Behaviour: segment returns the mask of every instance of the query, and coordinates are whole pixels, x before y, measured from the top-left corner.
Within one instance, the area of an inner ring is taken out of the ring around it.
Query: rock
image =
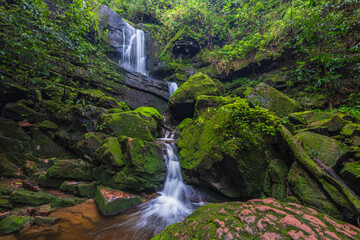
[[[141,199],[140,196],[135,195],[123,192],[109,188],[107,188],[99,186],[96,191],[95,200],[99,210],[102,214],[102,215],[107,216],[116,214],[120,212],[128,209],[136,205],[141,203]]]
[[[215,85],[212,79],[206,75],[201,73],[197,73],[189,78],[189,80],[179,87],[171,97],[169,101],[169,109],[173,117],[178,120],[181,120],[188,117],[193,117],[195,108],[196,98],[201,95],[207,95],[216,96],[220,95],[220,91]]]
[[[139,138],[145,140],[151,141],[156,139],[157,134],[157,130],[163,120],[163,118],[156,109],[149,107],[142,107],[135,110],[122,113],[106,114],[101,116],[98,120],[98,125],[103,125],[107,132],[112,133],[119,138],[123,138],[121,137],[124,136]]]
[[[76,205],[81,203],[85,200],[84,199],[72,197],[55,197],[51,202],[51,207],[67,207]]]
[[[351,144],[356,146],[360,146],[360,124],[350,123],[343,127],[340,133],[342,140],[344,140],[347,144]]]
[[[11,120],[7,119],[0,119],[0,135],[10,138],[22,141],[30,141],[30,139],[28,135],[24,132],[20,126],[19,128],[19,124]]]
[[[163,239],[257,239],[360,239],[360,229],[350,224],[338,220],[318,212],[313,209],[293,203],[283,203],[275,201],[274,199],[269,198],[267,199],[257,199],[244,202],[238,202],[207,204],[194,211],[191,215],[181,222],[169,226],[152,240]]]
[[[91,180],[93,179],[92,175],[92,171],[93,167],[92,165],[80,159],[69,159],[67,160],[61,160],[57,161],[54,165],[49,168],[46,175],[49,177],[54,178],[66,179],[83,180]]]
[[[8,160],[5,154],[0,151],[0,175],[6,177],[18,177],[18,169],[13,163]]]
[[[214,96],[201,95],[197,97],[195,107],[195,116],[197,117],[208,111],[213,108],[218,108],[224,105],[230,104],[235,102],[236,101],[240,99],[238,98],[232,98],[228,97]]]
[[[18,231],[26,224],[30,221],[30,217],[26,216],[24,217],[20,217],[17,215],[10,215],[0,220],[0,235],[3,235]]]
[[[41,226],[48,226],[53,224],[60,220],[60,218],[52,218],[41,216],[38,216],[34,217],[34,224]]]
[[[125,161],[121,148],[120,144],[117,138],[115,137],[112,137],[105,139],[103,145],[99,148],[97,149],[95,153],[96,163],[117,169],[125,166]]]
[[[294,124],[299,124],[308,125],[310,122],[312,117],[314,116],[315,112],[313,111],[303,111],[305,112],[301,112],[291,113],[289,116],[289,120]]]
[[[301,201],[303,205],[311,207],[316,209],[331,216],[338,218],[342,218],[342,214],[339,211],[335,205],[329,198],[325,192],[319,187],[314,178],[310,175],[301,167],[294,164],[291,167],[287,178],[292,191]]]
[[[52,208],[50,204],[44,204],[46,205],[41,205],[37,210],[35,214],[37,216],[45,216],[49,214],[52,210]]]
[[[59,179],[48,177],[47,175],[43,174],[41,174],[38,179],[38,184],[42,187],[54,188],[58,188],[62,185],[64,181],[63,179]]]
[[[333,114],[330,119],[327,119],[315,121],[310,124],[310,126],[311,128],[323,126],[326,127],[330,134],[336,134],[340,132],[344,126],[351,122],[344,119],[338,114]]]
[[[273,112],[280,117],[289,115],[291,113],[295,112],[299,109],[299,105],[293,100],[284,94],[273,88],[263,83],[260,83],[254,88],[252,92],[247,98],[248,102],[254,105],[266,108]]]
[[[3,78],[0,83],[0,100],[1,106],[5,105],[6,103],[13,102],[23,99],[26,99],[29,93],[29,90],[22,86],[16,83],[11,79],[5,79]]]
[[[187,57],[192,57],[198,53],[201,49],[199,43],[198,43],[193,39],[188,39],[186,40],[182,39],[184,40],[179,40],[175,42],[172,51],[172,53],[176,55],[179,55]]]
[[[1,197],[0,198],[0,212],[1,212],[12,209],[13,207],[9,200],[9,199]]]
[[[321,135],[316,133],[308,132],[302,132],[295,135],[296,138],[301,141],[304,148],[308,155],[317,158],[327,165],[332,168],[336,166],[340,160],[345,159],[349,153],[350,149],[345,145],[338,141],[329,137]]]
[[[125,102],[119,102],[115,99],[111,97],[105,96],[103,97],[101,97],[99,101],[95,104],[96,106],[108,109],[112,109],[112,108],[121,110],[125,112],[126,111],[130,111],[130,109]]]
[[[95,195],[96,189],[96,185],[95,183],[81,182],[76,182],[66,181],[61,185],[60,190],[71,193],[77,195],[81,197],[93,198]]]
[[[205,113],[193,121],[186,119],[186,123],[181,123],[178,128],[181,129],[180,137],[177,143],[180,150],[179,155],[181,166],[185,175],[184,179],[202,188],[210,188],[230,198],[249,197],[254,197],[259,196],[262,190],[263,182],[268,164],[269,151],[268,151],[263,137],[260,133],[262,128],[257,121],[268,121],[267,126],[271,128],[275,123],[271,119],[276,118],[263,109],[259,108],[253,109],[243,100],[227,105],[223,106],[217,110],[209,113]]]
[[[5,108],[4,112],[4,116],[7,118],[12,119],[18,121],[27,119],[30,123],[32,123],[46,120],[46,115],[42,113],[37,112],[31,108],[25,105],[23,101],[21,99],[20,101],[13,103],[8,103]]]
[[[80,90],[78,94],[78,99],[85,99],[91,103],[94,104],[100,100],[102,98],[107,96],[100,90],[94,89],[88,89],[86,90]]]
[[[95,151],[101,147],[103,143],[103,141],[106,136],[105,134],[97,132],[91,132],[83,135],[83,136],[76,144],[76,151],[81,157],[85,157],[87,159],[92,158]]]
[[[50,121],[46,120],[42,122],[37,126],[40,128],[40,129],[53,131],[57,130],[58,126],[54,123]]]
[[[317,93],[310,93],[312,94],[304,93],[304,96],[300,97],[300,104],[306,109],[324,109],[327,107],[328,107],[329,102],[326,96],[322,94],[315,92]]]
[[[47,193],[36,192],[32,192],[27,190],[21,189],[17,189],[10,195],[10,199],[12,203],[19,205],[23,205],[38,206],[49,203],[57,197]]]
[[[286,195],[286,191],[285,180],[287,176],[288,172],[288,168],[285,163],[278,159],[273,159],[269,165],[265,175],[263,191],[269,197],[273,197],[278,200],[282,201],[285,199]]]
[[[340,174],[342,178],[356,194],[360,195],[360,177],[359,179],[360,173],[360,162],[348,162],[350,163],[346,163],[344,167],[342,169]]]
[[[23,188],[31,191],[38,192],[40,191],[40,189],[37,183],[31,180],[27,180],[29,179],[25,180],[22,180],[22,186]]]
[[[166,167],[164,162],[162,149],[157,145],[153,143],[134,138],[129,138],[124,142],[127,156],[127,164],[125,168],[119,172],[117,172],[107,184],[118,189],[139,192],[146,192],[159,190],[162,185],[165,178]]]

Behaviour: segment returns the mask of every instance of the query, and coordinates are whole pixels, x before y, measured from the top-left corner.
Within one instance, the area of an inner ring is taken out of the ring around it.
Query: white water
[[[168,86],[169,92],[170,98],[174,92],[178,89],[178,86],[176,82],[168,82]]]
[[[105,239],[112,239],[137,240],[150,239],[161,232],[169,225],[183,220],[197,208],[204,204],[198,191],[183,182],[180,167],[180,163],[176,154],[176,147],[174,141],[174,134],[168,131],[167,132],[165,138],[158,139],[158,142],[164,144],[165,150],[164,159],[167,166],[167,174],[163,189],[159,193],[157,197],[141,205],[136,212],[126,216],[126,221],[105,226],[98,226],[102,228],[91,233],[91,235],[96,235],[96,240]]]
[[[126,23],[123,28],[123,52],[121,65],[130,70],[136,72],[146,75],[146,65],[145,44],[145,35],[143,31],[138,29],[133,28],[132,26]]]

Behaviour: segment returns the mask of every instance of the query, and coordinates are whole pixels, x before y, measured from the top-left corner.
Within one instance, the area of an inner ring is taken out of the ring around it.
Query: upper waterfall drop
[[[123,29],[123,51],[121,65],[127,69],[136,72],[143,74],[143,75],[147,75],[146,68],[145,40],[145,36],[144,31],[137,29],[133,28],[129,23],[125,23]]]

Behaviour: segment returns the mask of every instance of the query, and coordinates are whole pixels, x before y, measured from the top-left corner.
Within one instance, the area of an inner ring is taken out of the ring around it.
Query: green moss
[[[47,176],[53,178],[67,179],[82,180],[92,180],[92,170],[93,166],[90,164],[80,159],[70,159],[68,160],[61,160],[57,161],[54,165],[49,168],[47,172]]]
[[[98,101],[103,97],[106,97],[104,93],[100,90],[93,89],[90,89],[86,90],[80,90],[78,94],[78,98],[84,98],[94,103]]]
[[[119,102],[115,99],[111,97],[106,96],[102,96],[99,101],[95,104],[96,106],[101,107],[108,109],[118,109],[124,112],[125,111],[129,111],[130,109],[125,102]]]
[[[348,162],[350,163],[346,163],[341,171],[341,176],[344,180],[351,188],[353,191],[359,195],[360,195],[360,162]]]
[[[240,100],[240,98],[223,97],[219,96],[211,96],[201,95],[197,97],[195,107],[195,116],[199,116],[203,114],[204,112],[209,111],[210,111],[211,108],[218,108],[224,105],[230,104]]]
[[[54,199],[56,198],[55,196],[47,193],[36,192],[32,192],[24,189],[19,189],[15,191],[10,195],[10,199],[11,203],[19,205],[25,205],[38,206],[49,203]]]
[[[17,215],[10,215],[12,216],[8,216],[0,220],[0,235],[3,235],[18,231],[21,229],[24,224],[24,219],[20,217]]]
[[[41,129],[55,131],[58,127],[55,123],[51,122],[51,121],[46,120],[42,122],[37,126]]]
[[[64,180],[60,179],[52,178],[49,177],[44,174],[41,174],[38,179],[38,183],[41,187],[56,188],[61,188],[59,187],[63,184]]]
[[[103,145],[95,151],[95,156],[97,163],[111,167],[113,167],[117,168],[125,166],[124,156],[123,155],[120,144],[117,138],[115,137],[112,137],[105,139]]]
[[[89,157],[93,157],[94,152],[102,146],[103,142],[103,140],[106,136],[105,134],[98,132],[91,132],[83,135],[83,136],[76,144],[76,151],[79,151],[82,155],[86,155]]]
[[[271,161],[270,165],[269,165],[265,175],[263,191],[269,197],[273,197],[276,199],[281,201],[285,199],[286,195],[286,192],[285,179],[288,173],[288,168],[285,163],[280,160],[276,159]]]
[[[7,119],[0,119],[0,135],[10,138],[22,141],[30,141],[29,137],[26,134],[19,126],[19,124],[11,120]]]

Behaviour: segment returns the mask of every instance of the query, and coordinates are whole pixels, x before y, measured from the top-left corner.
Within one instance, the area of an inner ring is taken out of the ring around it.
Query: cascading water
[[[176,82],[168,82],[168,86],[169,92],[170,98],[174,92],[178,89],[178,86]]]
[[[127,69],[136,72],[146,75],[146,65],[145,44],[145,35],[143,31],[138,29],[133,28],[130,24],[126,23],[123,28],[123,52],[121,65]]]
[[[100,230],[93,232],[92,235],[96,235],[96,240],[105,239],[111,239],[116,236],[117,239],[136,240],[150,239],[161,232],[169,225],[183,220],[197,208],[204,204],[202,201],[200,193],[190,186],[183,183],[180,167],[180,163],[176,154],[176,147],[174,141],[174,133],[167,131],[165,138],[158,139],[158,142],[164,144],[165,150],[164,158],[167,166],[167,176],[162,190],[157,197],[141,205],[137,211],[129,215],[128,216],[126,221],[122,223],[113,224],[109,226],[100,226]]]

